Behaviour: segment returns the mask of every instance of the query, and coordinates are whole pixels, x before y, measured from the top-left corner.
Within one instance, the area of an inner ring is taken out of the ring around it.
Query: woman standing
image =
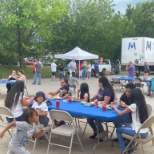
[[[127,106],[126,103],[124,107],[126,108],[125,110],[121,111],[116,108],[116,106],[113,106],[113,107],[115,110],[120,116],[131,112],[132,121],[131,125],[127,125],[122,127],[117,128],[116,132],[117,134],[117,135],[121,150],[124,151],[126,147],[124,142],[124,138],[122,137],[122,133],[124,133],[128,135],[133,136],[137,133],[140,127],[145,121],[148,117],[148,113],[145,99],[143,95],[143,94],[139,88],[134,88],[131,93],[131,95],[130,97],[133,103],[129,106]],[[146,138],[148,134],[149,129],[147,128],[143,128],[145,129],[141,129],[140,133],[141,137],[142,138]],[[128,152],[133,152],[133,149],[132,149]]]
[[[100,77],[98,83],[98,85],[100,89],[99,89],[97,94],[90,100],[94,101],[96,100],[100,101],[104,101],[104,105],[105,103],[106,105],[110,103],[111,102],[113,102],[115,98],[115,94],[113,89],[107,78],[103,76],[104,77]],[[95,119],[89,118],[88,117],[87,121],[90,126],[93,130],[93,135],[90,136],[91,139],[96,138],[97,134],[98,136],[97,132],[99,130],[100,133],[104,133],[104,136],[106,132],[104,132],[104,129],[101,123],[101,121],[98,121],[98,126],[99,126],[98,130],[97,129],[95,121],[94,123]],[[100,141],[103,141],[101,138]]]
[[[92,66],[91,68],[91,63],[89,61],[88,65],[87,76],[88,79],[92,78],[91,77],[91,72]]]
[[[147,79],[150,71],[149,66],[148,67],[147,62],[144,62],[144,78]]]
[[[87,62],[85,60],[82,65],[82,79],[86,79],[87,68],[88,66],[87,67]]]
[[[24,106],[28,107],[33,100],[33,98],[28,99],[24,97],[24,82],[22,81],[16,81],[14,85],[11,89],[9,93],[7,95],[4,103],[5,105],[5,107],[9,108],[13,114],[16,120],[19,121],[21,120],[21,116],[23,112],[23,108]],[[10,122],[14,121],[13,120],[13,118],[11,117],[7,117],[7,121]]]
[[[16,80],[17,76],[16,71],[14,70],[12,70],[12,74],[8,77],[8,80]],[[12,87],[14,83],[13,84],[9,83],[7,83],[6,86],[7,90],[7,94],[11,89],[11,87]]]

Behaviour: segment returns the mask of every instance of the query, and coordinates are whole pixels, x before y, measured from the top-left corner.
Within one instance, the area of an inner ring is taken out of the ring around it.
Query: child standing
[[[40,91],[38,92],[37,92],[35,97],[34,99],[35,101],[33,105],[32,104],[32,108],[34,108],[39,116],[39,120],[40,124],[44,124],[42,125],[47,126],[49,121],[49,117],[47,104],[46,104],[45,100],[46,100],[44,92]]]
[[[76,88],[76,84],[79,85],[77,80],[75,76],[75,72],[72,72],[72,77],[69,78],[69,87],[70,87],[74,88],[74,92]]]
[[[33,136],[34,138],[38,138],[42,136],[44,133],[44,131],[42,130],[39,131],[37,128],[36,124],[38,123],[38,119],[39,117],[37,113],[34,109],[30,108],[28,108],[23,112],[22,119],[24,121],[18,122],[19,121],[9,123],[0,133],[0,138],[2,138],[4,136],[5,132],[9,130],[11,127],[16,126],[16,131],[11,140],[9,144],[9,148],[7,154],[30,154],[29,151],[26,150],[24,146],[25,146],[25,142],[26,144],[29,140],[29,137]]]
[[[77,101],[79,98],[79,101],[90,102],[90,96],[89,91],[89,87],[87,83],[83,83],[80,85],[80,89],[78,89],[77,96]]]
[[[63,99],[68,99],[69,95],[70,96],[68,92],[69,91],[69,87],[65,85],[65,87],[64,85],[61,89],[61,93],[60,91],[59,97]]]

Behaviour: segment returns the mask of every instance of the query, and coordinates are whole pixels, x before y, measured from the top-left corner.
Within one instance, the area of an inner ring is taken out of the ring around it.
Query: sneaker
[[[94,139],[96,138],[97,134],[98,133],[94,133],[94,134],[89,137],[89,138]]]

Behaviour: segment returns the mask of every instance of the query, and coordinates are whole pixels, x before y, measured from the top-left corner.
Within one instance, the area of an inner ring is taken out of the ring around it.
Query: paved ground
[[[50,92],[48,91],[53,91],[57,89],[58,88],[60,84],[59,79],[54,80],[56,81],[51,81],[51,79],[42,79],[42,85],[32,85],[32,80],[28,80],[27,86],[28,88],[29,95],[35,95],[36,92],[40,90],[45,92],[46,93]],[[84,147],[85,152],[82,152],[79,145],[75,144],[73,146],[72,150],[72,154],[82,154],[80,153],[88,154],[92,154],[93,152],[93,150],[92,150],[94,146],[97,142],[97,140],[95,140],[89,139],[89,137],[92,133],[91,129],[88,126],[87,128],[84,137],[81,137],[82,142]],[[120,154],[120,151],[118,143],[114,143],[114,145],[112,148],[110,143],[101,143],[96,149],[96,154],[103,154],[101,153],[108,154]],[[93,78],[89,80],[79,80],[79,83],[85,82],[89,84],[90,90],[90,95],[92,96],[97,93],[98,87],[98,79],[94,78]],[[44,140],[39,140],[36,147],[36,152],[35,150],[34,154],[42,154],[46,153],[47,147],[47,142],[44,138]],[[10,138],[8,134],[6,133],[5,137],[1,140],[0,141],[0,154],[6,154],[9,141]],[[0,85],[0,89],[2,93],[2,95],[0,95],[0,105],[1,105],[5,104],[3,103],[6,96],[6,90],[5,85]],[[67,154],[68,152],[68,150],[63,148],[55,147],[54,150],[51,150],[50,153],[57,154]],[[151,142],[144,146],[145,148],[145,153],[148,154],[153,154],[154,152],[154,146],[152,146]],[[147,103],[149,103],[153,108],[154,109],[154,97],[152,98],[145,96]],[[32,151],[32,147],[33,145],[31,141],[27,146],[28,151]],[[120,92],[116,92],[116,97],[119,98],[122,93]],[[141,147],[139,147],[136,153],[139,154],[141,153],[140,148]],[[84,127],[84,123],[80,125],[83,129]],[[117,75],[113,75],[108,78],[116,77],[115,76]],[[147,87],[145,87],[144,90],[147,91]],[[81,130],[80,137],[82,133],[82,131]],[[115,137],[115,133],[114,136],[112,137]],[[57,139],[55,138],[54,138],[55,140]]]

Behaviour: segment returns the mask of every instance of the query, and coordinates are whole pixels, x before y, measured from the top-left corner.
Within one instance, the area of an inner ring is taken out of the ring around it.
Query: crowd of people
[[[5,100],[4,105],[10,109],[16,120],[16,122],[14,122],[12,117],[5,117],[9,123],[7,127],[3,129],[0,133],[0,138],[2,138],[7,130],[12,126],[16,126],[17,130],[11,140],[9,144],[9,148],[8,153],[16,153],[16,151],[20,151],[22,153],[29,153],[24,146],[25,142],[28,142],[28,134],[27,133],[30,129],[33,130],[33,137],[37,138],[41,137],[45,132],[37,129],[37,124],[39,123],[45,126],[47,126],[49,122],[49,118],[48,107],[46,101],[46,96],[44,92],[40,91],[37,92],[34,97],[26,97],[24,94],[24,90],[25,82],[26,78],[22,70],[18,70],[18,77],[15,70],[13,70],[11,75],[9,76],[9,80],[17,80],[10,88],[7,84],[8,93]],[[112,121],[116,128],[117,139],[116,139],[119,143],[122,153],[129,142],[125,143],[121,133],[124,133],[133,136],[135,135],[140,127],[145,121],[148,117],[148,113],[145,99],[142,92],[138,87],[137,89],[134,83],[128,82],[125,87],[125,92],[121,96],[118,105],[125,109],[121,111],[115,104],[111,104],[111,108],[115,110],[121,117],[119,121]],[[73,99],[78,102],[79,101],[83,101],[87,103],[98,101],[102,102],[103,105],[107,105],[115,101],[115,92],[110,82],[107,77],[103,76],[99,77],[98,82],[98,90],[93,97],[90,96],[89,85],[85,82],[79,84],[76,78],[75,72],[77,68],[76,64],[75,59],[71,59],[73,60],[68,64],[70,75],[69,79],[63,77],[64,68],[61,64],[60,69],[60,86],[55,91],[47,92],[52,98],[57,94],[59,98],[64,99],[68,99],[73,96]],[[102,135],[99,136],[99,141],[102,142],[107,133],[104,129],[102,123],[104,121],[97,120],[97,124],[95,118],[87,118],[87,121],[93,132],[89,138],[92,139],[96,138],[99,135],[98,132]],[[91,66],[90,62],[83,61],[82,64],[80,62],[80,71],[82,71],[82,77],[83,79],[91,77]],[[41,84],[41,80],[40,76],[41,72],[41,65],[38,60],[34,65],[34,75],[33,84],[36,84],[36,79],[38,76],[38,84]],[[129,77],[134,77],[135,70],[133,65],[130,61],[126,67]],[[57,66],[53,61],[51,64],[52,80],[54,80]],[[148,128],[140,131],[141,138],[147,137],[148,133]],[[134,150],[130,149],[129,154]],[[127,114],[130,116],[121,116]],[[22,139],[27,136],[25,140]],[[96,61],[95,65],[98,65]],[[128,125],[124,125],[125,122]],[[76,87],[79,86],[79,88]]]

